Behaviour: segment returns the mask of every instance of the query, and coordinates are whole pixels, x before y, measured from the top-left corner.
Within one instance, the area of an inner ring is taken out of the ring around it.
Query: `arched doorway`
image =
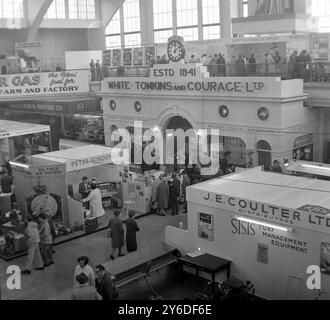
[[[258,164],[259,166],[263,166],[266,169],[270,169],[272,165],[272,150],[270,145],[267,141],[263,140],[259,140],[261,141],[258,141],[256,146],[258,158]]]
[[[184,167],[187,167],[189,163],[189,149],[190,145],[188,136],[185,140],[185,147],[178,145],[178,140],[174,138],[174,163],[166,164],[169,170],[177,171],[183,167],[180,165],[180,161],[184,156],[185,163]],[[183,132],[187,133],[187,131],[194,128],[188,120],[181,116],[174,116],[168,119],[163,129],[164,136],[165,140],[167,138],[168,130],[183,130]]]

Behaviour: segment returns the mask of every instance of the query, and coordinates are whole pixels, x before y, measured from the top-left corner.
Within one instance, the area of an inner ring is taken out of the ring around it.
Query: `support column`
[[[26,42],[31,42],[35,41],[36,36],[40,26],[48,9],[52,3],[53,0],[31,0],[26,3],[28,3],[27,12],[27,18],[29,27],[29,31]]]
[[[220,2],[221,10],[221,38],[224,40],[230,40],[232,37],[232,28],[231,19],[238,16],[238,5],[237,0],[234,1],[230,0],[224,0]]]
[[[149,0],[140,0],[140,4],[141,30],[141,40],[142,46],[154,44],[154,34],[153,29],[154,31],[153,10],[153,1]]]
[[[325,152],[325,141],[324,137],[325,129],[325,112],[323,108],[321,108],[320,111],[319,131],[319,137],[314,137],[314,141],[315,140],[317,139],[318,143],[318,153],[316,161],[322,163],[327,161],[327,159],[325,159],[324,150]]]
[[[198,40],[201,41],[203,40],[203,9],[202,0],[198,0],[197,4],[198,12]]]

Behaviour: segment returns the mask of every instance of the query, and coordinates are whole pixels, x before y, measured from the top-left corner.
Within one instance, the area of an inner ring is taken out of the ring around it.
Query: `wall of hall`
[[[11,56],[15,55],[15,43],[18,42],[25,41],[26,39],[27,34],[27,30],[25,29],[16,30],[0,29],[0,55],[4,55]]]
[[[88,43],[88,37],[86,29],[40,29],[37,34],[36,41],[40,41],[42,44],[42,53],[43,59],[58,59],[65,60],[65,51],[78,51],[89,50]]]

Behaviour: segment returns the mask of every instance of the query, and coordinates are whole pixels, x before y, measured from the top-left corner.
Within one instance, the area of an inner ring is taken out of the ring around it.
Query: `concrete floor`
[[[89,257],[91,266],[94,267],[98,264],[108,262],[110,253],[110,242],[107,236],[107,231],[101,231],[101,232],[90,235],[56,246],[56,253],[54,257],[55,264],[43,271],[33,271],[31,275],[27,276],[22,275],[22,289],[11,291],[7,289],[6,283],[7,279],[6,272],[8,266],[13,265],[19,265],[23,271],[25,264],[26,256],[13,261],[8,262],[0,261],[1,298],[5,300],[64,300],[68,299],[73,283],[73,274],[76,263],[76,259],[80,256],[84,255]],[[142,231],[138,235],[138,245],[140,249],[147,248],[150,244],[159,242],[164,240],[165,236],[165,228],[167,225],[178,226],[179,222],[183,222],[185,227],[187,222],[187,217],[185,213],[178,216],[169,216],[164,217],[153,215],[140,218],[137,221]],[[128,290],[127,298],[136,299],[143,297],[147,299],[151,291],[146,289],[144,295],[140,295],[140,292],[133,288],[132,291]],[[166,273],[152,280],[166,282]],[[124,299],[125,295],[122,291],[120,296]],[[173,274],[170,269],[171,278],[173,279]],[[135,297],[134,292],[139,292]],[[138,285],[142,284],[133,284],[133,287]],[[126,259],[124,257],[119,259]]]

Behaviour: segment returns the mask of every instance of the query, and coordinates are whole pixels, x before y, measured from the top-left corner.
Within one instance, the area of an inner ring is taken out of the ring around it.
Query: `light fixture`
[[[23,169],[28,170],[30,169],[30,166],[25,164],[17,163],[19,162],[14,162],[10,161],[9,164],[14,167],[18,167]]]
[[[116,103],[114,100],[111,100],[109,106],[110,104],[110,108],[112,111],[116,110],[116,106],[117,108]]]
[[[258,114],[258,118],[262,121],[267,121],[269,119],[270,115],[270,113],[268,109],[264,107],[261,108],[260,107],[257,113]]]
[[[142,107],[142,106],[140,102],[138,101],[137,100],[134,104],[135,111],[139,113],[140,111],[141,113]]]
[[[227,106],[223,105],[222,104],[219,108],[219,113],[222,118],[228,118],[229,114],[229,110]]]
[[[198,130],[196,134],[198,137],[202,137],[203,135],[203,130]]]
[[[288,159],[284,159],[284,166],[287,167],[290,165],[290,161]]]
[[[330,167],[324,167],[320,165],[321,166],[314,165],[302,164],[302,167],[313,169],[317,169],[330,170]]]
[[[258,221],[260,220],[255,220],[243,217],[236,217],[237,220],[245,222],[262,226],[270,228],[275,229],[286,232],[293,232],[293,229],[289,227],[279,226],[280,225],[271,224],[266,222]]]

